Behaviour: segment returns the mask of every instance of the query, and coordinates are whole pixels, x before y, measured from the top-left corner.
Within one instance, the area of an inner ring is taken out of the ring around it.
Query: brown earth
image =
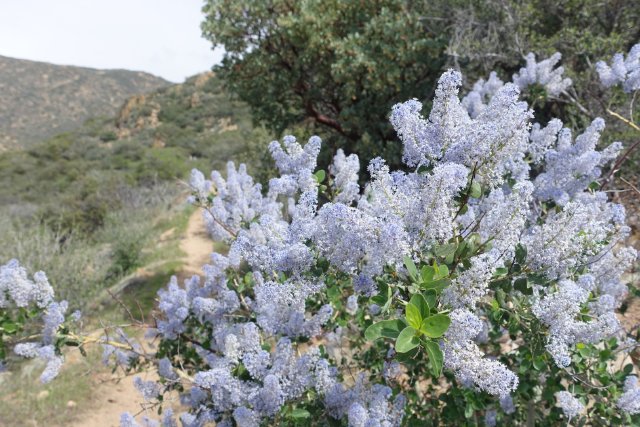
[[[149,408],[133,384],[133,375],[124,377],[120,375],[102,371],[94,374],[94,382],[96,386],[92,400],[86,406],[78,407],[79,418],[68,426],[73,427],[118,427],[121,414],[125,412],[144,415],[157,419],[157,408]],[[196,274],[202,274],[202,266],[209,262],[213,244],[207,233],[201,211],[197,210],[190,217],[185,235],[180,242],[180,249],[185,253],[183,269],[179,275],[184,277]],[[137,373],[144,380],[156,380],[158,376],[156,371]],[[177,401],[170,405],[177,408]],[[150,342],[145,342],[145,346],[152,346]]]

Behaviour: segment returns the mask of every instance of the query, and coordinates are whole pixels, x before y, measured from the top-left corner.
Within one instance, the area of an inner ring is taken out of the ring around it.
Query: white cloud
[[[201,8],[204,0],[0,0],[0,55],[62,64],[84,66],[96,68],[120,68],[150,72],[177,83],[189,76],[209,69],[222,58],[222,50],[211,51],[211,43],[201,37],[200,24],[203,19]]]

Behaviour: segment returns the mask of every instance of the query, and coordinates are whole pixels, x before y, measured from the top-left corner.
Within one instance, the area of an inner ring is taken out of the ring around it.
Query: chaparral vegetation
[[[351,143],[338,143],[325,163],[323,141],[316,135],[305,141],[289,135],[268,144],[276,175],[262,185],[248,166],[230,161],[223,172],[191,170],[188,202],[200,209],[211,239],[219,243],[203,273],[179,282],[175,276],[158,293],[153,320],[132,320],[146,337],[110,324],[99,337],[82,331],[82,314],[58,299],[44,272],[29,272],[17,259],[0,266],[0,362],[12,355],[45,360],[41,382],[55,382],[68,352],[99,344],[105,363],[129,373],[156,369],[158,380],[133,378],[146,403],[141,414],[122,413],[121,426],[218,426],[315,425],[359,427],[445,425],[640,425],[640,387],[635,353],[640,346],[638,329],[624,328],[617,316],[629,295],[638,291],[628,283],[639,253],[626,242],[630,234],[624,206],[612,200],[608,185],[633,151],[635,141],[601,143],[606,117],[592,117],[590,106],[580,103],[558,53],[546,57],[529,53],[516,73],[491,72],[465,90],[463,73],[453,68],[438,74],[430,100],[404,99],[387,111],[388,123],[377,127],[381,134],[392,128],[396,145],[385,138],[384,151],[399,156],[389,160],[371,155],[376,146],[365,145],[363,162],[355,144],[372,126],[365,110],[384,107],[351,98],[353,116],[336,114],[334,130]],[[627,127],[637,140],[640,130],[634,121],[633,103],[640,88],[640,43],[626,52],[604,57],[592,66],[596,84],[629,109],[608,112],[606,119]],[[562,101],[589,119],[579,132],[555,116],[545,100]],[[289,126],[293,109],[283,102],[267,124],[283,119],[282,130]],[[329,94],[303,87],[310,92],[309,108],[317,108]],[[242,90],[257,90],[238,73],[232,83]],[[270,50],[255,50],[253,58],[275,58]],[[169,396],[179,396],[179,409],[164,404]],[[418,79],[417,92],[431,87],[428,79]],[[422,22],[417,18],[402,30],[410,33]],[[271,110],[265,106],[256,113],[264,121]],[[384,17],[399,22],[391,5]],[[437,37],[427,47],[437,53]],[[226,62],[248,60],[235,55]],[[397,94],[378,93],[385,100]],[[412,76],[424,66],[416,63]]]

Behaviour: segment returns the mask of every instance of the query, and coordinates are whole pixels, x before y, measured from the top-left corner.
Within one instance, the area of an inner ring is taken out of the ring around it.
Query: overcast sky
[[[181,82],[187,77],[209,69],[222,58],[222,51],[212,52],[210,43],[201,37],[200,24],[203,18],[201,8],[204,0],[0,0],[0,55],[63,64],[107,69],[118,68],[149,72],[174,82]]]

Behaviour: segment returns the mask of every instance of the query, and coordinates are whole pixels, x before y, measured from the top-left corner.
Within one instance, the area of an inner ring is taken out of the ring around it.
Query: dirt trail
[[[137,414],[144,410],[144,401],[133,384],[133,376],[122,378],[117,382],[119,376],[105,372],[95,375],[96,388],[94,392],[94,397],[90,404],[90,407],[78,408],[82,413],[79,420],[69,425],[71,427],[118,427],[121,413],[126,412]],[[180,249],[185,253],[183,269],[180,276],[184,277],[196,274],[202,274],[202,266],[210,261],[210,255],[213,249],[213,244],[207,233],[201,211],[197,210],[190,217],[185,235],[180,242]],[[143,380],[157,380],[157,372],[143,372],[138,374]],[[155,409],[149,409],[147,415],[157,419],[157,413]]]
[[[183,269],[183,274],[202,274],[202,266],[210,262],[210,257],[213,250],[213,243],[207,231],[201,210],[198,210],[191,215],[189,220],[185,236],[180,243],[180,249],[186,254]]]

